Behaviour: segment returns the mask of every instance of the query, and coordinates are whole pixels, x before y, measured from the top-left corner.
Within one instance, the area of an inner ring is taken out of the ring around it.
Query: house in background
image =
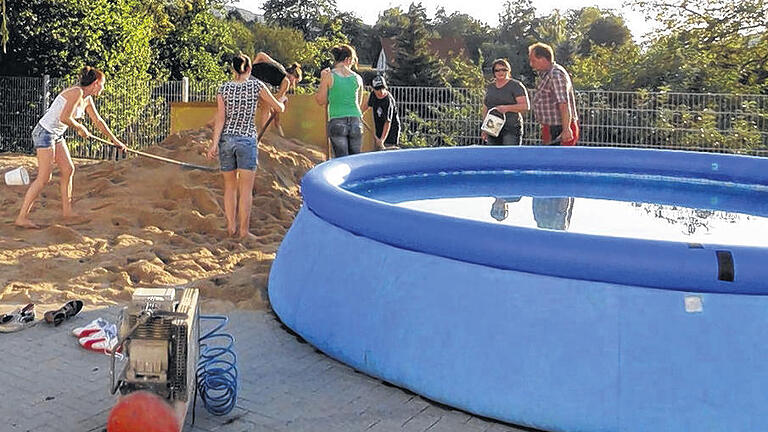
[[[428,40],[428,48],[439,58],[446,60],[453,57],[459,56],[468,61],[470,60],[464,39],[455,37],[439,38]],[[374,66],[378,73],[385,74],[392,66],[397,64],[396,53],[396,38],[381,38],[381,50]]]

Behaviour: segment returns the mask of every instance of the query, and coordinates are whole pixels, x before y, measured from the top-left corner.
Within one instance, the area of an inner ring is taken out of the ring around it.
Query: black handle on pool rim
[[[136,150],[125,147],[125,151],[141,156],[165,162],[181,166],[186,168],[203,170],[213,172],[218,171],[218,168],[207,166],[198,165],[180,161],[173,159],[151,154]],[[113,146],[115,145],[110,142],[95,136],[91,135],[89,137],[103,144]]]

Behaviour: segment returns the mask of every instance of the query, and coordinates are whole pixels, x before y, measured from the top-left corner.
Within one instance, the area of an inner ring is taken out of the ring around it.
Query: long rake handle
[[[219,170],[217,168],[213,167],[198,165],[184,162],[160,156],[147,153],[134,149],[126,148],[125,151],[148,158],[157,160],[177,165],[188,168],[197,169],[214,172]],[[95,136],[91,136],[89,137],[103,144],[112,146],[114,145],[110,142]]]
[[[276,115],[276,113],[272,113],[270,116],[262,129],[261,133],[258,134],[257,138],[257,142],[261,140],[265,133],[267,129],[274,119]]]

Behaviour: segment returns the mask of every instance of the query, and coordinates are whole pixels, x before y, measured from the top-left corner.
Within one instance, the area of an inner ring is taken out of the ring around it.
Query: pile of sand
[[[223,212],[223,181],[219,173],[191,170],[141,157],[117,161],[77,161],[74,183],[74,209],[89,220],[73,225],[63,224],[60,218],[60,199],[57,170],[31,213],[31,219],[43,227],[39,230],[25,230],[12,225],[28,187],[0,185],[0,282],[0,306],[23,304],[59,305],[70,299],[83,299],[88,306],[119,304],[129,300],[134,289],[144,287],[190,286],[199,288],[209,307],[263,308],[266,303],[266,287],[269,270],[278,247],[301,204],[299,185],[303,174],[324,158],[322,153],[301,143],[269,135],[260,144],[250,231],[259,239],[245,244],[227,237]],[[209,128],[175,134],[146,152],[201,165],[216,165],[203,157],[212,136]],[[37,169],[36,159],[30,156],[0,155],[0,173],[24,165],[34,179]]]

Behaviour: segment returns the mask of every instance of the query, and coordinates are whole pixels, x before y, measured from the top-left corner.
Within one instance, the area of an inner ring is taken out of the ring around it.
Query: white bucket
[[[27,171],[24,167],[19,167],[5,173],[5,181],[7,185],[25,185],[29,184],[29,175]]]

